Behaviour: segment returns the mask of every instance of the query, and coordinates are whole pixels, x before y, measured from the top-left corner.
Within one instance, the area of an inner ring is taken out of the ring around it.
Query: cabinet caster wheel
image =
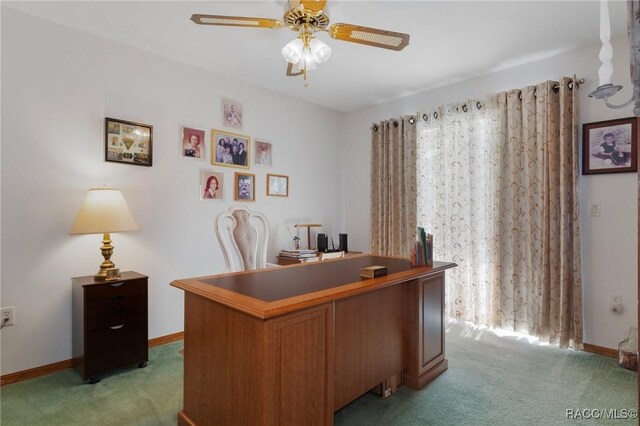
[[[94,377],[89,380],[89,384],[95,384],[101,381],[102,380],[98,377]]]
[[[149,364],[146,362],[142,362],[138,364],[138,368],[144,368]]]

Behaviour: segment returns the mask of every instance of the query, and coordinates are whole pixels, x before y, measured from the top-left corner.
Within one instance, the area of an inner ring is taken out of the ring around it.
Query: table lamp
[[[70,235],[89,234],[103,234],[101,251],[104,258],[99,271],[93,278],[98,281],[110,279],[118,279],[120,275],[118,270],[110,259],[113,253],[113,248],[111,244],[110,233],[115,232],[123,232],[137,230],[138,226],[126,201],[120,190],[111,188],[101,187],[103,188],[93,188],[88,191],[81,208],[70,231]]]

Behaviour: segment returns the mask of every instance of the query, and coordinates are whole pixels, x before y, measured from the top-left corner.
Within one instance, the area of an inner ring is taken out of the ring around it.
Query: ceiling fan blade
[[[193,14],[190,19],[195,23],[201,25],[233,26],[242,27],[267,28],[271,28],[275,29],[283,27],[285,25],[280,21],[275,19],[248,17],[242,17],[218,15],[213,15]]]
[[[304,71],[299,69],[298,67],[293,64],[289,62],[288,63],[286,73],[287,76],[298,76],[304,74]]]
[[[409,44],[410,35],[408,34],[349,24],[338,23],[330,26],[328,30],[330,36],[335,39],[356,43],[398,51],[401,50]]]

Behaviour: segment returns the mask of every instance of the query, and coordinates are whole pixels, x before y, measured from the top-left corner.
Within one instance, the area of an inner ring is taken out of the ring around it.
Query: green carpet
[[[415,392],[404,387],[385,401],[369,393],[336,413],[335,425],[492,425],[577,424],[637,424],[637,420],[566,420],[566,409],[635,409],[637,402],[637,375],[618,367],[614,359],[529,343],[526,339],[498,337],[488,330],[479,331],[451,323],[447,335],[447,355],[450,369],[421,391]],[[106,377],[96,385],[84,384],[76,372],[69,370],[0,388],[0,423],[7,426],[16,425],[175,425],[182,402],[182,342],[176,342],[151,349],[149,366],[143,369],[128,369]]]

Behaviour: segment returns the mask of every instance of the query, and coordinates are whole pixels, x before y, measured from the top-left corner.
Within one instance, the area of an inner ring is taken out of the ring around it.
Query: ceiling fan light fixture
[[[289,62],[293,64],[297,64],[300,60],[303,54],[303,41],[297,38],[287,44],[282,50],[282,54],[285,59]]]
[[[307,71],[316,69],[316,61],[314,60],[314,56],[311,51],[310,49],[304,49],[302,56],[302,59],[304,63],[304,66]]]
[[[331,54],[331,50],[329,46],[317,38],[313,38],[310,43],[310,49],[313,55],[314,61],[319,64],[324,62],[329,59]]]

